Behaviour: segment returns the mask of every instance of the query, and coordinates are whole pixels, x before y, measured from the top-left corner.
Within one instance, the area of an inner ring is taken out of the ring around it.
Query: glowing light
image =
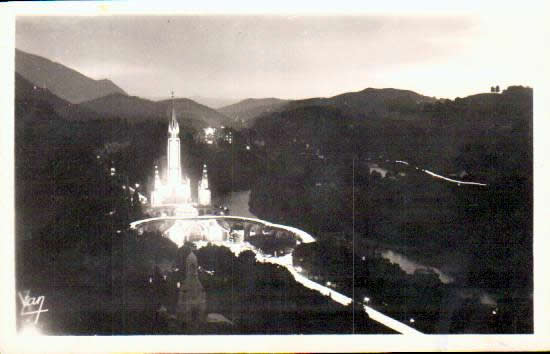
[[[250,150],[251,148],[248,144],[246,147],[246,150]]]
[[[99,159],[100,159],[100,155],[97,155],[96,158]]]
[[[121,230],[117,230],[116,233],[119,234],[121,233]]]
[[[139,188],[140,186],[139,182],[138,184],[137,182],[135,185],[136,188]]]
[[[152,283],[152,277],[149,277],[149,283]]]
[[[180,288],[181,285],[180,282],[177,282],[177,288]]]
[[[303,269],[301,268],[303,267],[297,266],[296,265],[295,270],[298,272],[302,272]]]
[[[412,323],[414,323],[416,321],[412,318],[410,318],[409,322]]]
[[[364,261],[366,260],[366,257],[364,256],[362,256],[361,260]]]
[[[209,127],[205,128],[204,129],[205,135],[213,135],[215,132],[215,128]]]
[[[496,309],[495,311],[494,309],[492,312],[493,315],[496,315],[497,313]]]
[[[368,303],[370,300],[370,298],[368,297],[364,297],[364,302]]]
[[[330,286],[329,287],[333,284],[329,281],[327,281],[326,284],[326,286]]]

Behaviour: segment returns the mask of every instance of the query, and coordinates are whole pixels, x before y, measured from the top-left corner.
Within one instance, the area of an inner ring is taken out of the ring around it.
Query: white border
[[[546,153],[550,151],[548,117],[550,99],[548,88],[550,58],[548,54],[549,26],[544,23],[544,16],[550,13],[544,1],[507,2],[503,1],[464,1],[458,2],[426,1],[361,2],[349,1],[308,1],[300,3],[284,0],[261,5],[245,1],[214,1],[180,5],[158,2],[137,3],[111,2],[9,3],[0,5],[0,51],[0,75],[4,88],[0,96],[2,112],[1,148],[0,153],[3,168],[1,182],[2,189],[0,203],[2,210],[0,261],[0,292],[2,300],[0,306],[0,352],[105,351],[169,352],[286,351],[412,351],[431,350],[438,351],[461,350],[550,350],[550,291],[547,259],[550,249],[550,229],[548,220],[550,189],[549,161],[545,161]],[[535,335],[431,335],[422,337],[422,341],[406,336],[382,335],[358,335],[244,336],[125,336],[103,337],[39,337],[28,339],[15,336],[13,321],[15,314],[14,261],[13,125],[14,79],[14,45],[15,15],[62,15],[165,14],[260,14],[271,13],[285,15],[377,14],[438,14],[462,12],[489,15],[496,11],[505,11],[521,17],[527,16],[538,23],[541,31],[526,40],[540,42],[540,52],[526,54],[540,70],[540,80],[534,84],[534,163],[535,223],[534,233],[535,295],[534,299]]]

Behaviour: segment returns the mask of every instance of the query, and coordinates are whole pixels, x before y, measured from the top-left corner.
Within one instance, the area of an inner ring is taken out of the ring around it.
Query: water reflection
[[[438,269],[434,267],[426,266],[413,261],[403,255],[398,253],[391,250],[387,250],[383,252],[382,251],[381,256],[393,264],[397,264],[403,271],[410,275],[412,275],[418,272],[432,272],[436,274],[441,282],[445,284],[448,284],[454,281],[453,277],[442,272]]]

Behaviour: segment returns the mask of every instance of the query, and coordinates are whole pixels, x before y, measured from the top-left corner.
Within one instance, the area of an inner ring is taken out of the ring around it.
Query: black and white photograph
[[[9,113],[13,171],[13,273],[10,305],[16,337],[28,342],[36,338],[109,337],[218,341],[266,336],[272,340],[293,335],[344,335],[351,340],[362,338],[358,349],[368,350],[369,338],[413,338],[418,341],[469,335],[527,337],[535,335],[535,277],[544,278],[545,269],[534,270],[534,103],[542,70],[534,62],[535,48],[544,44],[528,40],[540,23],[514,12],[463,11],[431,12],[368,11],[356,12],[111,12],[105,2],[89,12],[16,13],[11,48],[5,53],[11,59]]]

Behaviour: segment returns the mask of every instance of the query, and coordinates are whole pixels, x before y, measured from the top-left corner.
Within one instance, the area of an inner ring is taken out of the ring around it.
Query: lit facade
[[[199,183],[198,191],[198,195],[199,203],[202,206],[207,206],[211,204],[211,192],[209,188],[208,182],[207,167],[206,165],[203,165],[202,177]]]
[[[212,219],[208,220],[176,220],[173,225],[164,232],[164,235],[179,247],[181,247],[186,242],[202,241],[219,242],[229,240],[229,230],[224,229],[216,220]]]
[[[179,125],[177,121],[174,107],[172,107],[172,112],[168,130],[169,135],[167,145],[167,159],[166,180],[164,184],[161,178],[157,166],[155,166],[155,177],[153,191],[151,194],[151,206],[156,207],[170,205],[174,205],[185,211],[185,215],[198,215],[197,209],[192,208],[192,199],[190,181],[188,177],[182,173],[181,162],[181,149],[179,135]]]

